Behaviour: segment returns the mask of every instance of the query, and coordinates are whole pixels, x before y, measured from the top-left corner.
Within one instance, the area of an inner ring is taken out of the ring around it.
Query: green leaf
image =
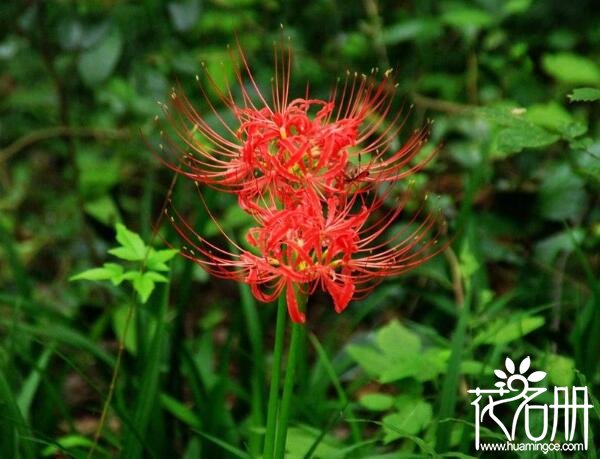
[[[141,303],[146,303],[154,289],[156,281],[161,283],[168,282],[168,278],[159,273],[151,271],[146,272],[132,271],[127,271],[122,277],[124,279],[132,281],[134,289],[138,294]]]
[[[531,6],[532,0],[508,0],[503,3],[503,9],[506,14],[519,14],[525,12]]]
[[[571,102],[591,102],[600,100],[600,89],[584,87],[585,88],[579,88],[573,89],[573,92],[567,96]]]
[[[194,429],[201,429],[201,422],[198,416],[193,410],[174,398],[164,393],[160,393],[160,399],[162,406],[176,418]]]
[[[239,458],[240,459],[251,459],[250,455],[244,451],[228,443],[217,437],[207,433],[197,430],[193,431],[211,442],[217,445],[230,454],[230,456]],[[289,436],[289,430],[288,433]]]
[[[19,408],[18,403],[9,384],[4,368],[0,368],[0,406],[2,409],[2,416],[0,416],[0,446],[3,457],[30,459],[34,457],[34,445],[31,432],[29,425],[25,420]]]
[[[525,114],[525,118],[536,125],[547,129],[555,131],[569,138],[584,134],[588,127],[583,123],[576,121],[574,117],[566,110],[562,106],[555,102],[550,102],[545,104],[536,104],[528,107]]]
[[[481,267],[480,263],[467,242],[465,242],[462,247],[460,253],[459,259],[460,263],[460,271],[464,278],[469,278],[478,271]]]
[[[532,316],[520,315],[522,316],[513,317],[509,319],[504,318],[495,320],[488,325],[485,329],[476,335],[473,341],[475,345],[484,344],[490,344],[494,345],[503,344],[513,341],[543,326],[546,319],[542,316]]]
[[[155,282],[168,282],[168,278],[161,274],[153,271],[148,271],[143,274],[143,276],[144,276]]]
[[[103,347],[94,342],[84,335],[78,332],[73,329],[57,323],[49,322],[42,325],[29,325],[24,323],[20,323],[15,326],[13,321],[9,322],[0,318],[0,323],[7,325],[14,326],[23,333],[28,333],[37,337],[35,339],[51,340],[55,340],[94,356],[108,366],[113,367],[115,364],[115,358],[107,352]]]
[[[595,62],[588,58],[571,53],[564,52],[560,53],[543,55],[542,66],[546,72],[561,82],[569,84],[600,84],[600,69]]]
[[[432,40],[440,36],[443,32],[441,25],[438,21],[432,18],[414,18],[398,23],[394,24],[387,28],[383,32],[383,42],[389,45],[393,45],[402,42],[413,40]]]
[[[415,333],[394,320],[380,329],[375,335],[375,343],[368,345],[355,344],[348,346],[347,352],[366,372],[378,378],[380,382],[385,383],[391,382],[405,378],[412,377],[420,381],[431,380],[444,370],[448,354],[447,350],[436,348],[422,349],[420,337]]]
[[[69,278],[69,281],[84,280],[90,280],[94,281],[101,280],[112,280],[120,277],[123,273],[123,268],[119,265],[112,263],[106,263],[100,268],[93,268],[82,272]]]
[[[43,374],[47,367],[54,350],[54,345],[52,345],[43,351],[36,364],[33,368],[30,374],[23,384],[17,400],[19,408],[25,419],[29,420],[31,417],[30,409],[35,395],[39,386]]]
[[[86,202],[84,206],[86,213],[105,225],[114,225],[116,222],[121,220],[119,211],[113,199],[109,196],[106,195],[99,198]]]
[[[123,435],[122,448],[120,457],[124,459],[136,459],[147,456],[143,451],[153,443],[150,437],[152,431],[148,429],[149,423],[153,418],[153,414],[159,411],[159,400],[160,374],[162,369],[168,367],[165,357],[167,353],[168,335],[166,316],[168,304],[168,298],[165,294],[161,299],[156,319],[154,330],[145,332],[148,336],[152,336],[148,349],[144,351],[143,371],[139,380],[139,387],[136,394],[136,398],[131,421]]]
[[[388,443],[399,438],[402,438],[407,435],[416,435],[424,429],[431,423],[432,417],[432,408],[430,404],[422,400],[409,397],[401,397],[400,410],[396,413],[384,417],[383,422],[385,435],[384,439],[384,443]]]
[[[146,261],[146,266],[149,270],[156,271],[168,271],[169,269],[165,262],[173,258],[180,251],[173,249],[168,249],[156,251],[156,250],[151,248]]]
[[[141,259],[138,254],[129,248],[121,247],[118,247],[108,250],[108,253],[118,258],[129,261],[139,261],[143,260],[143,256]]]
[[[65,451],[73,452],[71,450],[78,448],[81,450],[89,450],[93,443],[93,441],[88,438],[81,435],[73,434],[75,435],[68,435],[61,437],[56,440],[57,445],[48,445],[42,452],[42,456],[46,457],[50,456],[57,457],[63,456]]]
[[[172,22],[176,30],[180,32],[186,31],[192,28],[198,21],[200,13],[200,0],[183,0],[185,1],[170,2],[166,5]]]
[[[371,393],[363,396],[359,399],[359,403],[364,407],[369,410],[374,411],[385,411],[391,408],[394,404],[395,399],[391,395],[379,393]]]
[[[131,319],[127,327],[127,318],[130,313],[129,308],[133,306],[123,305],[113,310],[112,315],[112,322],[113,330],[116,336],[130,354],[136,355],[137,351],[137,331]]]
[[[477,108],[472,112],[477,116],[482,118],[490,123],[495,125],[508,127],[521,125],[526,122],[524,118],[526,111],[523,107],[518,107],[511,104],[500,104],[494,106]]]
[[[321,434],[321,432],[307,426],[302,425],[297,427],[289,427],[286,444],[286,450],[285,459],[304,459],[306,454],[311,448],[317,439]],[[313,458],[341,459],[346,457],[338,441],[332,435],[325,435],[321,440],[313,454]]]
[[[116,226],[116,240],[124,247],[129,248],[133,251],[140,257],[144,257],[146,253],[146,248],[145,244],[139,235],[129,230],[122,224],[118,223]]]
[[[80,55],[78,66],[79,73],[85,84],[91,87],[95,86],[102,82],[111,75],[117,63],[122,51],[122,39],[120,31],[114,26],[109,33],[95,46],[87,50]]]
[[[504,128],[500,130],[497,136],[497,147],[500,152],[504,154],[517,153],[521,151],[525,148],[540,148],[551,144],[559,140],[559,136],[551,133],[540,127],[526,123],[517,126]]]
[[[103,197],[108,198],[109,191],[120,181],[121,175],[122,163],[120,157],[116,156],[112,156],[106,157],[105,153],[99,148],[86,147],[86,149],[78,153],[76,160],[79,171],[79,179],[78,184],[81,192],[87,200],[93,200]]]
[[[560,355],[552,354],[547,357],[545,368],[550,381],[553,385],[563,387],[572,385],[575,377],[575,365],[573,359]]]
[[[147,272],[145,273],[136,273],[137,275],[133,276],[133,286],[135,290],[138,294],[140,300],[142,304],[145,304],[150,296],[155,287],[155,282],[152,275],[153,274],[159,275],[157,273]]]
[[[442,19],[445,23],[462,30],[470,28],[484,28],[488,27],[494,23],[494,19],[492,15],[483,10],[474,8],[456,8],[443,14]]]
[[[568,163],[559,163],[547,171],[539,190],[540,214],[544,217],[551,220],[560,221],[567,219],[575,219],[582,214],[585,208],[587,200],[585,189],[585,181],[573,171]]]
[[[391,353],[397,350],[399,354],[418,354],[421,350],[421,341],[418,335],[401,324],[397,320],[393,320],[378,331],[376,335],[376,341],[380,349],[385,350]]]
[[[121,223],[116,223],[116,239],[121,245],[121,247],[111,249],[107,252],[119,258],[130,261],[143,261],[146,257],[147,247],[139,235],[129,230]]]
[[[585,239],[585,233],[582,228],[576,228],[572,230],[560,232],[541,240],[534,245],[534,255],[537,260],[544,265],[552,265],[557,255],[561,252],[571,253],[575,248],[575,243],[580,244]]]
[[[355,361],[369,374],[376,377],[384,373],[388,366],[388,361],[382,352],[370,346],[352,344],[347,347],[347,352],[352,358]]]

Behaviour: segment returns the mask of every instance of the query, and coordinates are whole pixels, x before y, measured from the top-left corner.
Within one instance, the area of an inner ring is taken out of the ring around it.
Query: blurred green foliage
[[[303,96],[308,81],[312,94],[323,98],[346,72],[395,69],[398,84],[397,111],[411,107],[403,137],[430,118],[434,120],[430,145],[443,145],[435,161],[415,177],[416,192],[430,193],[448,221],[453,248],[409,276],[384,282],[369,298],[353,303],[341,317],[334,314],[327,298],[311,298],[308,328],[323,346],[306,349],[288,442],[289,457],[417,457],[452,452],[473,456],[472,408],[464,387],[492,385],[494,368],[500,368],[507,354],[516,361],[529,354],[535,367],[547,372],[552,384],[588,383],[594,395],[600,396],[600,204],[600,13],[593,0],[568,2],[520,0],[309,1],[241,0],[122,1],[114,0],[11,0],[0,3],[0,407],[0,457],[85,457],[92,446],[109,390],[119,341],[125,350],[94,457],[256,457],[264,430],[264,399],[272,335],[274,307],[254,304],[246,289],[210,279],[190,262],[175,258],[169,283],[157,270],[152,286],[96,283],[68,283],[69,277],[85,269],[124,269],[105,260],[115,240],[114,224],[125,222],[139,234],[143,248],[155,244],[153,226],[176,247],[180,244],[160,215],[173,178],[151,152],[161,142],[154,120],[171,87],[180,83],[202,114],[210,112],[194,77],[206,84],[205,67],[220,87],[233,78],[231,50],[239,40],[258,83],[267,89],[273,75],[273,43],[289,36],[294,56],[292,93]],[[193,189],[177,184],[171,198],[203,235],[218,234]],[[205,198],[225,229],[241,237],[248,224],[229,197],[207,191]],[[232,119],[213,92],[208,92],[224,119]],[[600,447],[595,413],[590,444]],[[130,310],[134,311],[130,333],[124,336]]]

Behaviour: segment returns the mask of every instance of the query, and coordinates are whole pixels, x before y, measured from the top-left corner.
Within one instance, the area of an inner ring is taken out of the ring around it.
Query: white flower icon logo
[[[512,391],[512,383],[517,380],[519,380],[527,384],[524,380],[533,383],[540,382],[546,377],[547,373],[543,371],[535,371],[528,375],[530,376],[525,376],[530,367],[531,361],[529,355],[523,359],[519,365],[518,373],[516,371],[515,363],[507,356],[505,360],[505,365],[506,371],[499,369],[494,370],[495,375],[501,380],[506,380],[506,382],[498,381],[494,386],[501,388],[508,386]]]

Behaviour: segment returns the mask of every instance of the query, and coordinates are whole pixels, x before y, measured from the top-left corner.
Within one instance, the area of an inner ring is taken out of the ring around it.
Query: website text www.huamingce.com
[[[479,447],[480,451],[495,451],[499,452],[506,451],[512,451],[516,452],[527,451],[541,451],[544,455],[551,451],[566,451],[570,452],[579,451],[585,451],[584,443],[573,443],[569,442],[563,443],[547,443],[543,442],[537,443],[515,443],[508,441],[501,443],[481,443]]]

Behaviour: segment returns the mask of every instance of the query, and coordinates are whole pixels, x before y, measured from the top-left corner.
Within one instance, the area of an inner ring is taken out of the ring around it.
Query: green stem
[[[256,309],[256,305],[249,288],[246,284],[240,284],[241,303],[246,322],[247,331],[251,349],[252,360],[253,364],[251,378],[251,412],[250,417],[252,426],[256,429],[264,426],[263,401],[264,397],[263,393],[264,383],[264,368],[262,362],[264,357],[262,341],[262,334],[259,317]],[[260,432],[251,433],[249,444],[249,449],[252,457],[256,457],[260,456],[263,438]]]
[[[273,357],[272,371],[269,395],[267,411],[267,419],[263,459],[273,459],[274,455],[274,448],[276,435],[279,387],[281,368],[281,360],[282,356],[287,315],[287,309],[285,295],[281,294],[278,299],[276,325],[276,330]]]
[[[294,385],[295,375],[300,353],[303,334],[303,326],[294,322],[292,325],[292,333],[289,350],[281,406],[275,448],[275,459],[284,459],[285,453],[285,448],[289,416]]]

